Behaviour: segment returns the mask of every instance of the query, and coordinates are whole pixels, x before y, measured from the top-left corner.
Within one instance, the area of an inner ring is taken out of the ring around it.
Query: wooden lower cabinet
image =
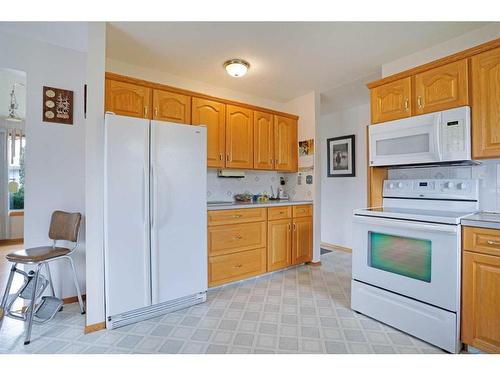
[[[267,271],[272,271],[290,266],[291,264],[291,239],[292,221],[289,219],[281,219],[281,220],[268,221],[268,238]]]
[[[292,250],[291,261],[293,265],[308,262],[312,260],[312,252],[313,234],[312,217],[301,217],[299,218],[295,218],[293,222]]]
[[[255,276],[260,274],[285,268],[289,266],[312,261],[312,244],[313,232],[312,205],[299,205],[295,206],[280,206],[265,208],[250,208],[208,211],[208,283],[210,287]]]
[[[209,257],[208,264],[209,286],[210,287],[262,274],[266,271],[266,247],[258,249],[251,250],[213,257]]]
[[[464,227],[464,235],[462,265],[462,303],[461,326],[461,341],[485,352],[500,353],[500,240],[500,230],[496,230],[468,227]]]

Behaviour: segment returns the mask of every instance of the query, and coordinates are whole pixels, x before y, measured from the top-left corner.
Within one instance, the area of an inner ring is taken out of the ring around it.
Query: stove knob
[[[397,185],[398,188],[403,188],[403,186],[404,186],[402,182],[399,182]]]
[[[393,184],[395,183],[389,183],[389,189],[393,189],[395,185]]]
[[[452,189],[454,187],[454,183],[452,182],[446,182],[444,185],[444,187],[448,189]]]
[[[457,189],[461,190],[465,190],[467,186],[466,183],[460,183],[458,184],[457,185]]]

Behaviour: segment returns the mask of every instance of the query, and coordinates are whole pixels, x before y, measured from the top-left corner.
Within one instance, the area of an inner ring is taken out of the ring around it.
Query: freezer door
[[[206,150],[206,128],[202,126],[194,126],[155,121],[151,121],[151,128],[151,251],[152,297],[153,304],[160,303],[207,290],[207,217],[206,194],[207,177]]]
[[[149,172],[149,120],[107,114],[105,124],[105,275],[106,297],[106,317],[151,305],[149,234],[149,186],[148,182]]]

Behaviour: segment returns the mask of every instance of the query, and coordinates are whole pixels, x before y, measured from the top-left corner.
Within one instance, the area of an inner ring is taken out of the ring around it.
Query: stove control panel
[[[478,200],[478,180],[470,179],[408,179],[404,180],[384,180],[383,194],[384,198],[408,198],[439,199],[462,200]]]

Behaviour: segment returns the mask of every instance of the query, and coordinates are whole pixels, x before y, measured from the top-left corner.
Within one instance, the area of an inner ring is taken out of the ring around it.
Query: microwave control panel
[[[440,131],[443,161],[450,160],[470,160],[470,143],[471,139],[470,132],[470,107],[462,107],[460,108],[444,111],[439,115],[441,116],[440,123]]]

